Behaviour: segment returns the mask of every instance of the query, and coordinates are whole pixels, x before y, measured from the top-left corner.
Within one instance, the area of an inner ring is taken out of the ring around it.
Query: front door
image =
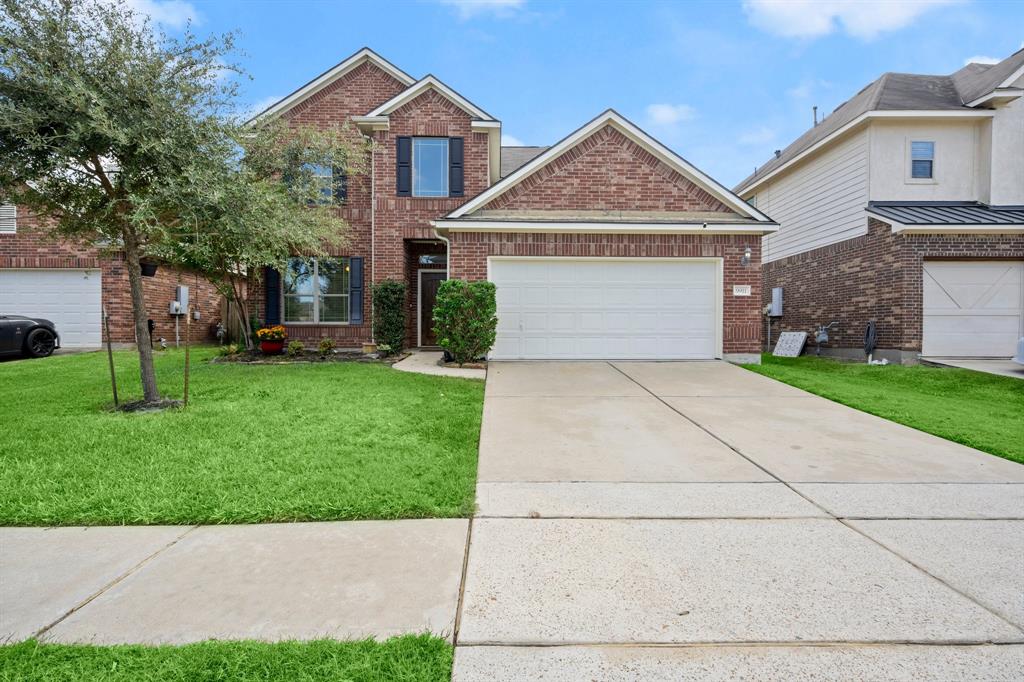
[[[420,271],[420,277],[419,294],[420,298],[419,313],[419,346],[436,346],[437,342],[433,329],[433,312],[437,297],[437,293],[441,284],[446,278],[446,273],[442,271]]]

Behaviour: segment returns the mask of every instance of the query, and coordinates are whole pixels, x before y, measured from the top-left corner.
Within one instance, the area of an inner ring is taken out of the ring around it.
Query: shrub
[[[336,344],[334,340],[328,337],[323,337],[318,344],[318,350],[321,355],[325,356],[333,352],[336,346]]]
[[[496,309],[496,286],[489,282],[468,282],[456,279],[449,279],[440,285],[434,310],[434,330],[440,346],[450,353],[459,365],[484,357],[494,344],[497,324]]]
[[[218,347],[218,354],[221,356],[231,356],[237,354],[239,351],[239,345],[234,343],[232,344],[224,345]]]
[[[287,344],[287,355],[290,357],[297,357],[305,353],[305,349],[304,345],[301,341],[295,340],[292,341]]]
[[[373,333],[379,349],[386,347],[393,353],[399,353],[404,346],[405,336],[405,320],[404,309],[406,294],[406,287],[402,282],[391,280],[384,280],[372,287],[374,316],[373,325]]]

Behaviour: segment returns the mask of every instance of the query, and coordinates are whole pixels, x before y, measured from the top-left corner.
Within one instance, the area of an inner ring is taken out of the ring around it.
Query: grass
[[[319,641],[270,643],[211,641],[180,646],[108,646],[41,644],[31,641],[0,647],[0,682],[62,682],[68,680],[87,680],[101,682],[256,682],[441,682],[450,680],[453,648],[443,640],[425,635],[393,637],[383,643],[370,640],[351,642]]]
[[[748,369],[846,405],[1010,460],[1024,463],[1024,380],[961,369],[920,366],[872,366],[813,357],[779,358],[765,354],[760,365],[745,365]]]
[[[381,364],[345,363],[273,365],[211,364],[212,348],[194,352],[189,408],[158,413],[113,413],[105,353],[56,356],[44,360],[0,362],[0,525],[212,524],[314,520],[464,517],[472,512],[483,392],[483,382],[398,372]],[[160,389],[169,396],[181,398],[183,352],[165,351],[156,359]],[[122,397],[140,395],[136,356],[131,351],[114,354]]]

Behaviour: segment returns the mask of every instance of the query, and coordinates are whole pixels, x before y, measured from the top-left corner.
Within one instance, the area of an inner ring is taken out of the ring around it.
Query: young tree
[[[347,161],[352,135],[297,132],[289,138],[284,127],[246,128],[236,116],[237,83],[223,75],[240,69],[231,64],[232,36],[198,39],[188,31],[178,40],[157,33],[124,3],[106,0],[0,0],[0,200],[28,207],[54,236],[122,251],[127,267],[144,400],[159,401],[144,303],[140,259],[148,255],[175,257],[216,273],[251,273],[260,266],[283,262],[290,248],[307,249],[311,254],[343,236],[345,225],[330,208],[318,205],[319,190],[305,164],[309,152]],[[309,147],[297,154],[295,139]]]

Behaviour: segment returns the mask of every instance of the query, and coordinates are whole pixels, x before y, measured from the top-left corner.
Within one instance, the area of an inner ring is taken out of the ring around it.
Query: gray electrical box
[[[779,317],[783,316],[783,287],[774,287],[772,290],[770,310],[769,315],[773,317]]]
[[[189,287],[184,285],[178,285],[176,288],[176,292],[175,299],[178,303],[182,314],[188,310],[189,302]]]

